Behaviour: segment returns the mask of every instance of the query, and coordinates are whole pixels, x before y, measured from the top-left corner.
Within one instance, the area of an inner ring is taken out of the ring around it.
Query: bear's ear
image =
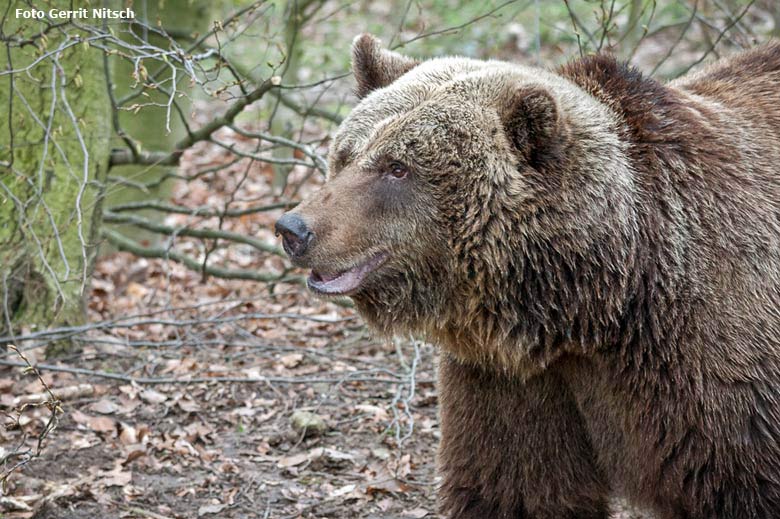
[[[371,34],[365,33],[355,38],[352,47],[352,70],[357,82],[356,93],[357,97],[361,99],[374,90],[388,85],[417,65],[419,61],[388,50],[381,47],[381,42]]]
[[[554,158],[558,151],[563,131],[563,126],[556,101],[546,89],[540,86],[521,86],[514,89],[501,112],[505,132],[510,142],[519,154],[535,167]]]

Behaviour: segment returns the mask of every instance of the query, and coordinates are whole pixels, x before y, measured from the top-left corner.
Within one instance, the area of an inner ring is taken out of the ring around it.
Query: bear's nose
[[[282,236],[283,246],[287,254],[292,257],[297,257],[304,254],[313,237],[313,233],[308,228],[303,219],[298,215],[294,213],[286,213],[275,223],[275,233]]]

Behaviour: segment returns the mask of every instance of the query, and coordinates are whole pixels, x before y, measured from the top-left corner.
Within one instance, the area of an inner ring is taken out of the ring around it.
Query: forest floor
[[[432,348],[424,345],[403,344],[405,359],[399,357],[395,344],[371,339],[354,312],[311,300],[304,293],[276,298],[277,303],[218,300],[206,306],[208,315],[179,315],[179,320],[200,320],[199,324],[180,329],[158,322],[136,329],[124,346],[106,333],[71,357],[54,359],[55,363],[129,378],[125,380],[47,371],[42,377],[55,394],[65,388],[80,388],[71,398],[64,399],[58,427],[47,437],[41,455],[11,478],[12,498],[32,509],[10,513],[6,517],[73,518],[146,517],[150,518],[241,517],[283,518],[308,517],[426,517],[433,509],[433,455],[438,434],[435,415],[436,401],[432,371]],[[153,264],[120,254],[106,260],[124,267],[115,282],[99,275],[100,289],[123,298],[153,297],[154,287],[133,285],[132,276],[161,280]],[[4,369],[0,381],[5,403],[44,391],[41,382]],[[49,418],[46,408],[24,415],[40,425]],[[167,346],[141,346],[154,337]],[[208,288],[195,282],[189,295]],[[185,382],[197,378],[214,378],[215,381]],[[415,388],[409,387],[414,362]],[[177,379],[172,383],[145,379]],[[251,320],[239,314],[256,314]]]

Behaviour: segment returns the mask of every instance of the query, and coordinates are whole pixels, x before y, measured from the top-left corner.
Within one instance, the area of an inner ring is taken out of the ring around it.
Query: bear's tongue
[[[330,282],[344,275],[344,273],[332,274],[315,273],[313,272],[317,278],[318,277],[320,281],[325,282]]]
[[[385,259],[387,255],[381,254],[371,258],[367,261],[341,273],[331,274],[326,274],[315,271],[312,272],[308,280],[309,287],[313,290],[324,294],[335,295],[345,295],[357,289],[367,274],[377,268]]]

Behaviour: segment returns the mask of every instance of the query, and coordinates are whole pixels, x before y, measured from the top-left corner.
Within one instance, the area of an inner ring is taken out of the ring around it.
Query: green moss
[[[10,319],[15,325],[33,328],[81,321],[84,315],[83,292],[85,273],[89,273],[96,245],[92,231],[100,216],[94,211],[97,192],[95,180],[104,178],[108,158],[109,108],[99,51],[78,43],[61,52],[58,61],[60,72],[53,72],[53,60],[44,59],[30,69],[29,74],[18,74],[1,77],[0,106],[11,107],[10,124],[0,125],[0,160],[12,163],[0,171],[0,221],[5,222],[0,228],[0,284],[0,291],[8,296]],[[31,45],[21,48],[11,47],[12,66],[17,69],[28,66],[41,55],[41,49]],[[24,38],[40,32],[39,22],[9,17],[7,28]],[[47,50],[62,43],[62,35],[52,32],[45,44]],[[8,68],[8,58],[1,52],[0,69]],[[24,2],[14,1],[10,10],[27,7]],[[76,8],[87,3],[75,2]]]

